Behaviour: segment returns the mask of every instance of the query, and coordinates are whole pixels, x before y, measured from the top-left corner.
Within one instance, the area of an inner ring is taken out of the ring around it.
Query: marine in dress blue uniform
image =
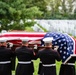
[[[72,58],[67,62],[66,63],[62,62],[60,69],[59,75],[75,75],[75,63],[76,57],[74,58]]]
[[[7,48],[6,45],[7,47],[6,41],[8,41],[4,38],[0,38],[0,75],[12,75],[11,68],[11,62],[12,54],[11,49]]]
[[[70,63],[66,64],[61,64],[59,75],[75,75],[75,64],[73,63],[68,64]]]
[[[40,60],[42,63],[42,67],[40,73],[40,75],[56,75],[56,67],[55,60],[60,61],[61,60],[60,56],[58,52],[52,49],[52,42],[53,38],[47,37],[48,38],[44,38],[43,40],[45,44],[45,49],[42,50],[38,52],[37,57],[41,59]]]
[[[17,58],[18,58],[18,64],[16,70],[16,75],[33,75],[34,69],[33,62],[32,61],[34,58],[33,50],[32,50],[28,48],[28,44],[29,38],[26,38],[22,39],[22,46],[18,48],[15,50]]]
[[[15,49],[16,47],[13,43],[7,42],[7,48],[11,48],[11,51],[13,55],[12,56],[11,63],[11,67],[12,71],[16,71],[15,70],[16,63],[15,65],[16,61]]]

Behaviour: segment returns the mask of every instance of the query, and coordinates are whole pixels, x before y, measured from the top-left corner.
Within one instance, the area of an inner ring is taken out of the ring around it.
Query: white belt
[[[69,65],[76,65],[73,63],[66,63]]]
[[[0,64],[7,64],[12,62],[10,61],[4,61],[0,62]]]
[[[17,63],[22,64],[30,64],[32,62],[30,61],[20,61]]]
[[[44,67],[47,67],[56,66],[56,64],[45,64],[47,65],[43,64]]]

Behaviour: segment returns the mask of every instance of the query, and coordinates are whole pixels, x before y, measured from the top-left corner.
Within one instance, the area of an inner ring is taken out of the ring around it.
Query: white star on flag
[[[76,44],[74,43],[76,43],[75,39],[74,39],[70,36],[67,34],[54,32],[50,33],[52,32],[49,32],[45,34],[44,38],[49,37],[53,37],[54,41],[52,42],[54,47],[55,45],[59,46],[58,51],[61,57],[63,63],[71,54],[76,54]],[[48,35],[50,36],[47,36]]]

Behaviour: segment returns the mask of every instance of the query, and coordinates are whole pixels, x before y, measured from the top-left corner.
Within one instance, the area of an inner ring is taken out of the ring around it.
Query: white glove
[[[54,50],[58,50],[59,46],[54,46]]]
[[[37,45],[34,45],[34,49],[37,49]]]
[[[10,48],[13,47],[13,43],[9,43],[9,46]]]

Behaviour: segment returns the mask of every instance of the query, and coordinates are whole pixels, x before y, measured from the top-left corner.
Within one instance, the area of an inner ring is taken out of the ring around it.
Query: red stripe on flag
[[[43,37],[45,35],[41,34],[43,35],[31,34],[6,34],[2,36],[7,37]]]
[[[75,40],[75,55],[76,53],[76,38]]]
[[[16,43],[20,42],[20,39],[26,37],[28,37],[30,41],[33,40],[39,40],[43,38],[46,33],[42,32],[41,33],[39,32],[9,32],[5,33],[2,33],[0,36],[0,37],[4,37],[8,39],[8,41]]]
[[[21,33],[17,32],[19,33],[15,32],[13,33],[9,32],[11,33],[4,33],[0,36],[9,37],[45,37],[43,36],[47,33],[39,33],[41,32],[37,33],[33,33],[35,32],[30,33],[30,32]]]
[[[71,37],[74,43],[73,48],[74,46],[73,50],[74,48],[73,52],[74,50],[74,54],[76,54],[76,39],[73,37]]]

